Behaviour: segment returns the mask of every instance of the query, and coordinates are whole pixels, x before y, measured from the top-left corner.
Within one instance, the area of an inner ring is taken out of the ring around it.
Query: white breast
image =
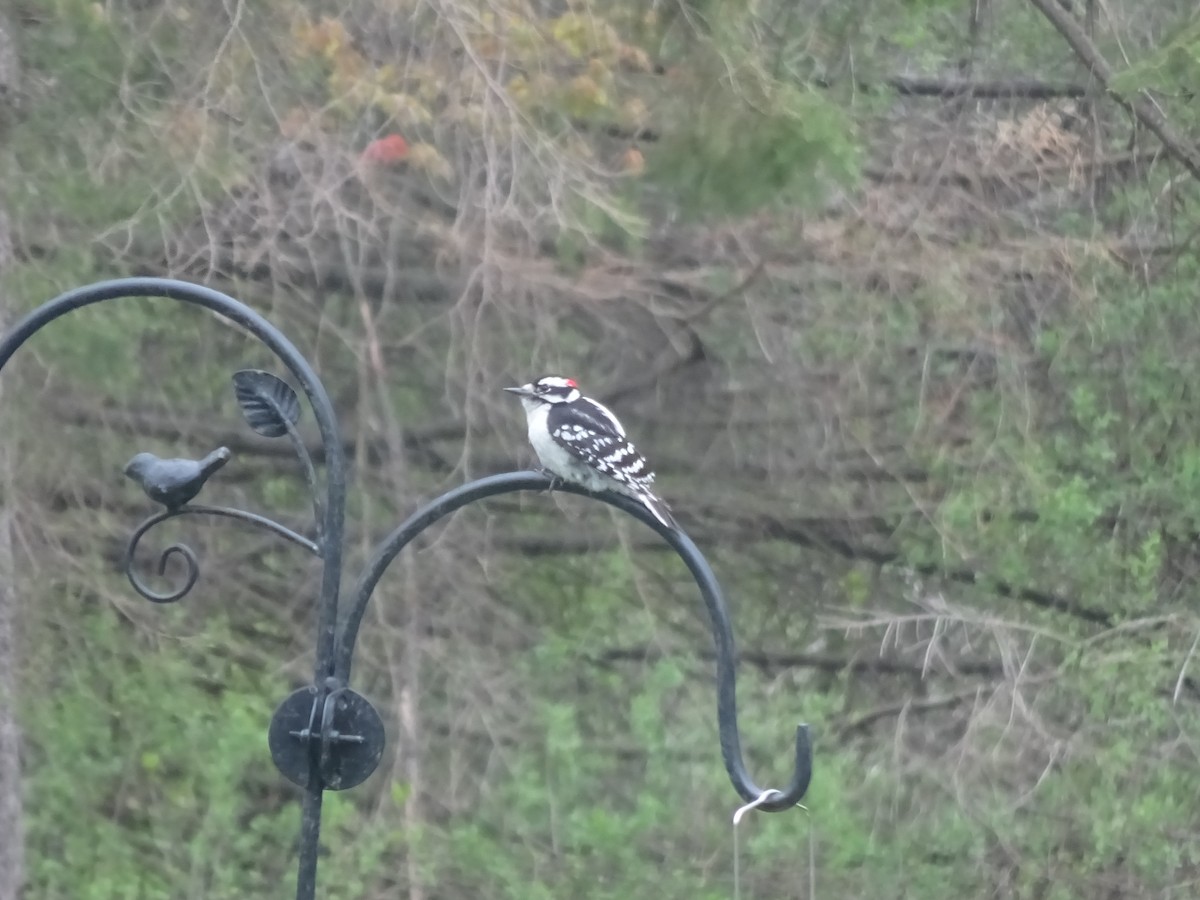
[[[562,479],[576,483],[590,490],[600,491],[613,487],[611,480],[585,465],[554,440],[549,431],[547,420],[550,407],[544,404],[537,404],[531,408],[527,408],[528,426],[528,437],[543,467]]]

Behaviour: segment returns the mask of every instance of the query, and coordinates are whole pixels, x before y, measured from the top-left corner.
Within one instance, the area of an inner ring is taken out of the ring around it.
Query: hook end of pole
[[[787,787],[759,806],[762,811],[777,812],[793,808],[803,799],[810,785],[812,774],[813,758],[810,726],[804,722],[797,726],[795,748],[795,766],[793,776]]]
[[[794,776],[786,793],[789,806],[797,804],[805,795],[811,782],[813,759],[811,733],[809,725],[805,722],[797,725],[796,736],[796,764]]]

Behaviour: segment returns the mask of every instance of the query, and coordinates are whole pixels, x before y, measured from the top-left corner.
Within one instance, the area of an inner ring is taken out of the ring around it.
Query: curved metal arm
[[[570,484],[560,484],[554,489],[602,501],[639,519],[665,539],[685,563],[701,592],[711,621],[717,661],[718,721],[721,751],[727,772],[740,797],[750,802],[764,793],[749,777],[742,758],[736,711],[736,655],[729,617],[722,591],[707,561],[691,539],[681,531],[665,528],[642,504],[613,493],[596,494]],[[546,491],[551,484],[545,476],[532,472],[514,472],[482,478],[450,491],[427,504],[394,530],[373,552],[351,596],[351,606],[339,632],[335,677],[342,683],[348,682],[354,645],[368,603],[377,584],[394,558],[426,528],[463,506],[488,497],[520,491]],[[808,725],[800,724],[796,733],[795,769],[790,783],[757,807],[765,811],[779,811],[793,807],[804,797],[811,779],[812,755]]]
[[[27,340],[46,325],[72,311],[110,299],[134,297],[171,299],[209,309],[232,321],[261,341],[281,360],[307,396],[317,422],[325,454],[325,502],[320,505],[319,533],[323,572],[317,618],[316,683],[322,683],[332,667],[343,545],[346,469],[343,444],[331,402],[321,381],[297,348],[277,328],[245,304],[211,288],[172,279],[156,278],[129,278],[96,283],[67,292],[35,309],[14,326],[0,343],[0,371]],[[182,545],[174,545],[159,559],[162,567],[171,554],[182,554],[188,563],[190,580],[183,593],[193,585],[199,570],[193,554]]]
[[[181,543],[172,544],[160,552],[157,569],[158,576],[164,576],[171,556],[178,555],[183,557],[188,572],[182,586],[171,591],[161,592],[149,588],[136,573],[133,566],[135,553],[141,538],[158,524],[178,516],[203,514],[233,519],[263,528],[307,550],[314,555],[320,556],[321,550],[317,543],[266,517],[234,508],[199,505],[187,505],[174,510],[163,511],[144,520],[128,539],[122,566],[132,586],[143,598],[156,603],[169,603],[178,601],[188,594],[199,578],[200,568],[198,558],[188,545]]]

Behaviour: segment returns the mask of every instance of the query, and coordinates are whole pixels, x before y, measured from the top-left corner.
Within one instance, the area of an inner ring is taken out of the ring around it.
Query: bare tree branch
[[[885,84],[901,95],[932,97],[948,99],[963,97],[981,99],[1023,98],[1027,99],[1076,98],[1085,96],[1088,90],[1086,85],[1071,83],[1056,84],[1033,79],[975,80],[947,79],[923,77],[894,76],[886,80]]]
[[[952,672],[941,673],[920,661],[913,663],[893,658],[875,655],[867,656],[839,656],[828,654],[746,651],[739,653],[739,661],[768,671],[795,668],[808,668],[835,674],[843,672],[865,672],[922,678],[935,674],[941,674],[997,677],[1003,674],[1003,667],[1001,663],[983,659],[954,660]],[[621,661],[655,661],[669,655],[664,650],[652,646],[611,647],[594,657],[596,663],[609,663]],[[715,654],[711,649],[694,650],[692,654],[707,661],[715,658]]]

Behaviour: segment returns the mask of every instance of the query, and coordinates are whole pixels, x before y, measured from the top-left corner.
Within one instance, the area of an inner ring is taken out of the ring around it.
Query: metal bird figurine
[[[150,499],[165,506],[169,511],[174,511],[196,497],[208,478],[230,459],[231,454],[228,448],[220,447],[199,460],[181,459],[163,459],[147,452],[137,453],[124,467],[124,474],[139,484]]]

